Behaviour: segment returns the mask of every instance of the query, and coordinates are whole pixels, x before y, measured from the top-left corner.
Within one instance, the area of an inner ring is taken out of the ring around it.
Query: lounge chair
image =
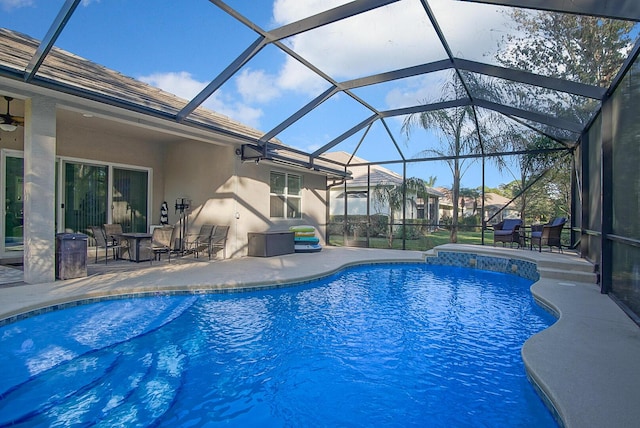
[[[98,260],[98,248],[104,248],[105,252],[105,265],[108,261],[108,253],[110,249],[113,254],[114,261],[117,257],[116,251],[121,251],[121,246],[118,242],[110,239],[107,239],[104,231],[102,227],[98,226],[89,226],[96,244],[95,259],[96,264]]]
[[[226,242],[229,229],[229,226],[217,226],[211,238],[211,242],[209,248],[209,258],[211,258],[211,252],[215,252],[221,250],[223,251],[223,258],[226,259]]]
[[[507,243],[514,243],[520,244],[520,232],[519,230],[522,225],[522,220],[518,219],[506,219],[498,223],[493,226],[494,232],[494,247],[496,242],[502,242],[503,246]]]
[[[540,253],[542,246],[549,246],[550,251],[552,251],[552,247],[558,247],[561,253],[562,252],[561,237],[562,230],[567,219],[563,217],[557,217],[552,219],[549,223],[542,225],[533,225],[530,239],[531,249],[537,245]]]
[[[170,263],[172,248],[172,238],[174,230],[174,226],[165,226],[161,227],[158,227],[153,230],[151,239],[148,243],[147,249],[152,253],[152,257],[150,257],[150,263],[152,264],[153,260],[160,260],[161,254],[166,253],[168,256],[168,260]]]
[[[212,235],[216,227],[215,225],[209,224],[203,224],[200,229],[199,234],[187,234],[184,240],[184,247],[185,251],[189,252],[193,252],[195,257],[199,257],[199,252],[205,249],[209,250]]]

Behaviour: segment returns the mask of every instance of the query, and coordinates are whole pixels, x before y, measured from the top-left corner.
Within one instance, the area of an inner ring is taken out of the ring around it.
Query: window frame
[[[303,203],[302,199],[303,191],[303,175],[277,170],[271,170],[269,183],[270,189],[269,193],[270,201],[270,218],[275,219],[299,219],[303,218]],[[284,187],[281,192],[275,192],[272,186],[272,178],[274,174],[284,175]],[[299,192],[298,195],[289,193],[291,176],[299,180]],[[290,216],[289,201],[292,200],[298,200],[298,216]],[[278,207],[283,214],[282,216],[278,215],[274,215],[274,207],[273,205],[275,200],[280,201],[283,205]]]

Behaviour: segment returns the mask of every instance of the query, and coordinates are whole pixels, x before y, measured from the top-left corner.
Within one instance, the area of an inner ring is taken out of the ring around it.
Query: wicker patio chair
[[[562,230],[566,222],[566,218],[558,217],[552,219],[549,223],[542,225],[533,225],[530,239],[531,249],[537,245],[540,253],[542,246],[548,246],[550,251],[552,251],[552,247],[558,247],[561,253],[562,252],[561,237]]]
[[[522,225],[522,220],[518,219],[505,219],[498,223],[493,226],[494,232],[494,247],[496,242],[502,242],[503,246],[507,243],[520,243],[520,235],[519,230]]]

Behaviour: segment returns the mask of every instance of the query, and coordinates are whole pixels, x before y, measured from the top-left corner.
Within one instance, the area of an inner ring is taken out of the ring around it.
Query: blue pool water
[[[119,426],[198,427],[202,426],[275,427],[408,427],[554,427],[555,421],[527,380],[519,351],[526,338],[554,323],[554,319],[534,303],[529,291],[530,281],[511,275],[449,267],[412,264],[356,267],[313,283],[295,287],[234,294],[185,295],[105,301],[42,314],[0,328],[0,426]]]

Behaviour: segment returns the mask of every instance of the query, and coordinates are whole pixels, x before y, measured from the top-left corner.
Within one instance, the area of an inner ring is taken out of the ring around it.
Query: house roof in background
[[[351,172],[352,179],[347,182],[347,187],[366,187],[369,182],[372,187],[379,184],[386,185],[400,185],[404,182],[402,176],[380,165],[370,164],[372,165],[363,165],[351,166],[348,164],[365,164],[369,161],[342,151],[324,153],[323,157],[347,165],[347,169]],[[436,189],[427,186],[427,192],[431,195],[440,197],[445,195]],[[370,179],[366,178],[370,172]]]

